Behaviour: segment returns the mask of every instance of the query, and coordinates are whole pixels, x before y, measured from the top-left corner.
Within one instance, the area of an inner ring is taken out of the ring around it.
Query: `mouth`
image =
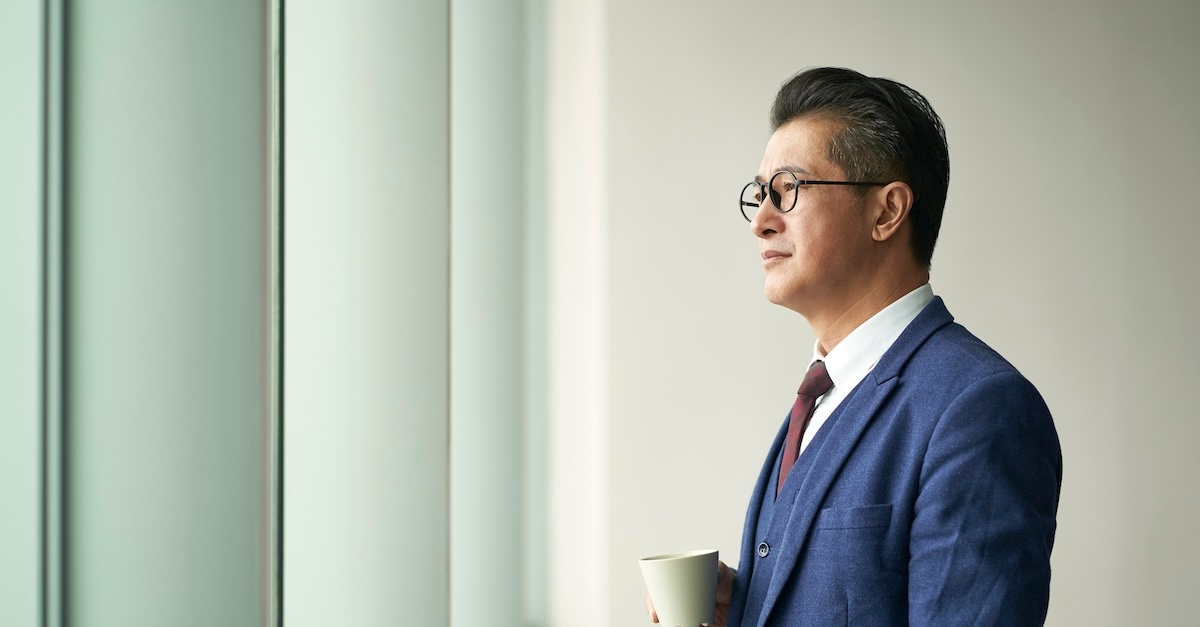
[[[779,262],[791,256],[792,255],[775,250],[766,250],[761,253],[763,267],[766,267]]]

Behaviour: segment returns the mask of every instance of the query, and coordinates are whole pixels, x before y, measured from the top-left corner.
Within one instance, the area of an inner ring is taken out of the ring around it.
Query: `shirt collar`
[[[828,373],[836,388],[845,386],[852,381],[855,386],[871,370],[904,330],[933,298],[932,287],[927,283],[897,300],[858,326],[831,351],[826,356],[821,357],[819,340],[814,342],[813,357],[809,365],[819,360],[824,361]]]

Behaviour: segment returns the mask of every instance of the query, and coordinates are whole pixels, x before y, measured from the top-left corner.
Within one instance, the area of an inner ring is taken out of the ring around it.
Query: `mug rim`
[[[699,550],[663,554],[646,557],[639,560],[641,562],[651,562],[694,557],[704,556],[712,554],[718,554],[718,550],[714,549],[703,549]]]

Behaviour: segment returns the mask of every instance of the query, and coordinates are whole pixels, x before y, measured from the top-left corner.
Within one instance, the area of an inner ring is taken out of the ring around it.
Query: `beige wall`
[[[1200,168],[1200,81],[1198,77],[1200,4],[1175,2],[923,3],[668,2],[661,0],[608,0],[596,45],[599,88],[583,79],[558,89],[598,90],[603,116],[575,115],[573,129],[552,125],[548,133],[584,138],[578,124],[599,124],[606,138],[579,150],[600,159],[600,230],[590,232],[601,264],[569,287],[604,306],[592,340],[608,342],[593,358],[599,402],[580,411],[603,411],[596,489],[602,519],[589,528],[609,556],[597,595],[608,614],[580,624],[642,625],[642,585],[634,560],[648,553],[712,546],[735,562],[749,491],[811,349],[812,337],[803,320],[764,302],[753,237],[733,206],[736,189],[755,173],[768,132],[767,112],[776,87],[793,72],[812,65],[843,65],[906,82],[930,98],[948,127],[953,173],[941,243],[934,258],[933,285],[960,321],[1000,351],[1040,387],[1055,416],[1066,458],[1049,625],[1185,624],[1200,620],[1191,596],[1200,586],[1200,498],[1191,483],[1200,469],[1194,449],[1200,426],[1189,392],[1200,373],[1200,336],[1192,321],[1200,302],[1200,254],[1188,242],[1200,229],[1200,202],[1192,182]],[[578,208],[551,194],[551,240],[579,236],[553,220]],[[552,405],[551,425],[577,422],[581,416]],[[552,577],[552,596],[586,580]],[[553,354],[587,341],[551,337]],[[551,504],[552,524],[569,524],[572,517]],[[571,310],[551,303],[551,318],[565,319]],[[552,252],[550,264],[578,264]],[[560,540],[553,549],[565,556],[572,546]]]

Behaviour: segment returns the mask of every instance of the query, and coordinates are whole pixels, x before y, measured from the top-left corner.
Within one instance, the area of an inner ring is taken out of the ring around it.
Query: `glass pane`
[[[4,93],[0,103],[0,204],[0,426],[0,625],[34,627],[39,617],[40,543],[40,468],[41,214],[40,192],[41,178],[41,3],[34,0],[14,0],[7,3],[0,24],[0,83]]]
[[[110,0],[71,4],[68,18],[70,83],[67,200],[67,509],[68,619],[72,626],[141,624],[178,626],[255,625],[263,619],[268,577],[268,323],[266,54],[265,10],[255,2],[152,3]]]

